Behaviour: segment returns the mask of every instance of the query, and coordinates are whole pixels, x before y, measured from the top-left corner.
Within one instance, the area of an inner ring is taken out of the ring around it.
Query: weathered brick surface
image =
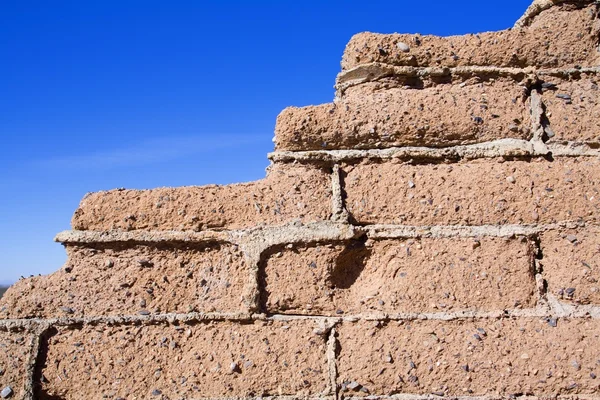
[[[208,322],[190,326],[177,326],[85,327],[80,330],[62,329],[48,340],[46,360],[41,372],[44,378],[40,383],[40,396],[55,396],[62,399],[103,398],[166,398],[170,399],[275,395],[318,395],[328,389],[328,373],[324,338],[313,333],[314,323],[309,321],[291,322],[257,322],[250,324],[240,324],[229,322]]]
[[[241,251],[235,246],[227,244],[200,245],[168,244],[153,246],[120,244],[102,245],[97,244],[93,247],[68,246],[69,259],[62,269],[47,277],[38,277],[22,280],[12,287],[0,301],[0,318],[61,317],[72,317],[114,315],[132,315],[143,313],[229,312],[247,311],[248,307],[242,299],[250,279],[250,272]]]
[[[583,304],[593,304],[600,305],[600,227],[589,227],[576,230],[552,231],[543,233],[540,237],[540,242],[543,258],[540,262],[543,267],[543,275],[548,283],[548,292],[563,300]]]
[[[600,90],[598,85],[599,79],[595,76],[590,76],[583,79],[568,81],[556,79],[548,79],[547,83],[555,84],[556,88],[544,89],[542,98],[546,109],[546,114],[550,123],[550,128],[555,135],[548,141],[553,142],[567,141],[600,142]]]
[[[403,322],[391,321],[385,324],[372,322],[346,323],[338,329],[340,342],[339,383],[346,394],[363,395],[367,393],[384,395],[398,393],[461,395],[475,395],[498,394],[506,396],[519,393],[533,395],[592,394],[597,392],[600,383],[595,377],[600,371],[596,349],[600,347],[600,324],[599,320],[573,319],[560,319],[555,328],[543,320],[532,319],[500,320],[407,321]]]
[[[267,312],[318,315],[356,314],[377,311],[386,313],[451,311],[468,309],[484,311],[534,307],[536,302],[532,247],[524,238],[507,239],[486,237],[478,239],[407,239],[370,241],[365,245],[359,242],[313,246],[301,246],[273,253],[264,264],[265,294],[263,299]]]
[[[276,150],[298,150],[352,148],[381,148],[408,145],[442,147],[488,141],[504,138],[530,139],[529,101],[526,97],[525,88],[508,79],[498,79],[464,85],[445,84],[423,89],[405,89],[395,88],[383,91],[373,91],[373,85],[363,85],[352,89],[351,93],[335,103],[299,108],[291,107],[286,109],[278,116],[276,128]]]
[[[490,224],[549,223],[558,221],[584,219],[597,220],[600,204],[600,160],[593,158],[572,159],[558,158],[552,162],[543,160],[499,162],[495,160],[484,160],[448,165],[406,165],[389,162],[381,164],[368,164],[346,167],[345,190],[347,195],[346,206],[356,221],[362,224],[442,225],[449,224],[480,225]]]
[[[570,4],[551,8],[538,15],[529,27],[522,29],[511,29],[503,31],[445,37],[399,34],[376,34],[367,32],[355,35],[347,45],[342,60],[342,70],[348,70],[361,64],[372,62],[383,62],[397,65],[418,66],[479,66],[518,67],[535,66],[545,68],[568,68],[576,66],[598,66],[599,55],[597,51],[599,28],[597,5],[588,5],[578,10],[574,10],[574,5]],[[404,43],[409,47],[409,51],[405,52],[398,48],[398,43]]]
[[[515,398],[597,399],[600,392],[600,300],[599,145],[598,66],[600,62],[600,3],[594,0],[536,0],[513,29],[458,37],[358,34],[345,50],[334,103],[284,110],[277,119],[275,161],[264,180],[236,185],[108,191],[86,195],[72,220],[74,231],[59,234],[70,256],[62,269],[50,276],[22,279],[0,299],[0,392],[10,385],[15,399],[318,399]]]
[[[18,332],[0,331],[0,391],[7,387],[11,387],[13,394],[12,398],[23,398],[29,358],[33,339],[32,335],[25,332]]]
[[[167,188],[148,190],[116,190],[94,193],[85,197],[73,217],[72,223],[73,229],[86,230],[107,230],[111,229],[132,230],[198,230],[214,228],[242,229],[262,224],[276,225],[296,220],[307,222],[328,219],[330,212],[330,177],[326,172],[315,167],[296,165],[274,165],[265,179],[251,183],[222,186],[215,185],[199,187]]]

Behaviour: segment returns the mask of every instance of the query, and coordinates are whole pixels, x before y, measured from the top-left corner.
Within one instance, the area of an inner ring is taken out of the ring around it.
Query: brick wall
[[[71,230],[56,236],[68,252],[68,262],[52,275],[20,280],[0,301],[0,388],[8,397],[27,399],[222,399],[267,397],[281,399],[393,399],[600,398],[600,97],[599,6],[598,2],[545,0],[534,3],[512,30],[454,37],[364,33],[354,36],[345,49],[334,103],[285,110],[278,116],[272,164],[264,180],[245,184],[146,190],[117,190],[86,195],[73,217]]]

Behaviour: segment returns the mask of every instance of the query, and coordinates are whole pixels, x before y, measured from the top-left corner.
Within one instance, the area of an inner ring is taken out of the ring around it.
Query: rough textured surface
[[[526,399],[598,400],[600,395],[600,288],[598,284],[600,159],[598,89],[600,70],[598,0],[536,0],[512,30],[444,38],[415,35],[356,34],[346,49],[333,104],[285,109],[277,120],[275,152],[265,180],[236,185],[108,191],[87,195],[73,217],[73,230],[61,233],[54,239],[66,245],[69,258],[63,269],[49,276],[21,279],[0,301],[0,396],[26,400],[101,399],[340,400],[430,400],[434,398],[467,400]]]
[[[555,327],[544,320],[530,319],[512,319],[471,321],[422,321],[346,323],[339,328],[340,354],[338,382],[344,393],[356,395],[374,394],[383,395],[402,393],[453,395],[509,395],[520,394],[552,396],[562,394],[596,394],[600,382],[592,377],[600,373],[596,352],[591,350],[600,347],[600,328],[598,320],[574,320],[560,319]]]
[[[541,261],[543,268],[543,274],[548,283],[548,291],[563,301],[585,304],[600,304],[600,227],[589,227],[585,229],[574,230],[554,231],[547,232],[541,235],[541,246],[543,257]]]
[[[391,223],[411,225],[437,225],[456,224],[471,225],[521,223],[530,224],[582,219],[587,220],[597,220],[600,204],[600,183],[597,178],[600,174],[600,162],[597,158],[583,159],[569,159],[561,158],[551,162],[544,160],[502,162],[485,160],[447,165],[407,165],[390,163],[361,165],[346,167],[345,188],[347,199],[346,205],[353,218],[360,224],[381,223]]]
[[[73,217],[72,223],[73,229],[86,230],[107,230],[111,229],[134,230],[142,229],[155,230],[200,230],[214,228],[240,229],[262,224],[276,225],[295,220],[301,220],[305,222],[323,220],[329,218],[330,177],[323,171],[317,168],[299,165],[277,165],[272,167],[266,179],[251,183],[222,186],[215,185],[199,187],[167,188],[148,190],[115,190],[90,194],[85,197]]]
[[[347,70],[368,62],[380,62],[398,65],[426,67],[431,66],[444,66],[448,67],[476,65],[481,66],[514,67],[536,66],[542,68],[567,68],[577,66],[598,66],[600,55],[597,51],[599,28],[597,5],[589,4],[576,11],[574,4],[563,4],[544,11],[537,15],[527,28],[460,36],[441,37],[425,35],[389,34],[360,33],[354,36],[347,45],[342,60],[342,69]]]
[[[583,79],[568,81],[563,81],[556,79],[547,81],[557,86],[543,91],[543,102],[546,108],[546,114],[550,124],[550,128],[554,135],[549,142],[572,141],[593,142],[597,144],[600,140],[600,99],[599,80],[597,76],[591,76]]]
[[[525,238],[508,239],[487,237],[463,239],[413,239],[387,240],[313,246],[301,246],[272,253],[263,266],[265,273],[265,297],[263,301],[268,311],[274,313],[342,315],[366,313],[376,311],[389,313],[408,312],[429,312],[473,309],[486,311],[504,309],[535,307],[536,297],[532,248]]]
[[[242,299],[250,279],[250,271],[240,250],[229,244],[193,245],[166,244],[155,246],[137,245],[100,245],[94,246],[68,246],[69,259],[62,269],[47,277],[36,277],[20,281],[10,289],[0,301],[0,318],[65,317],[80,317],[87,316],[201,312],[245,312],[248,308]]]
[[[444,85],[423,89],[414,88],[404,89],[375,90],[378,84],[365,84],[353,89],[336,103],[300,108],[287,108],[278,116],[275,137],[277,150],[299,150],[353,148],[380,148],[412,145],[440,147],[489,141],[506,138],[529,139],[531,131],[526,89],[511,80],[483,80],[475,79],[467,85]]]
[[[201,323],[197,325],[176,327],[172,326],[116,327],[101,328],[87,327],[80,330],[62,329],[48,340],[45,364],[41,372],[40,398],[80,399],[85,398],[153,398],[153,392],[170,399],[276,395],[317,395],[326,390],[328,378],[325,339],[313,333],[314,323],[308,321],[242,324],[219,322]]]
[[[32,336],[24,332],[14,332],[0,331],[0,390],[10,386],[14,394],[13,398],[22,398],[24,395],[25,378],[27,375],[27,364],[29,359]]]

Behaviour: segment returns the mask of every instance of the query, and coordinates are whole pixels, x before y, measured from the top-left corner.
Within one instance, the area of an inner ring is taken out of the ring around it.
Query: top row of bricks
[[[289,107],[281,112],[277,120],[274,140],[277,151],[290,151],[385,148],[403,146],[449,147],[505,139],[556,141],[597,142],[600,99],[598,88],[600,57],[600,2],[587,0],[536,0],[512,30],[446,37],[414,35],[361,33],[354,36],[346,47],[342,60],[342,71],[337,80],[337,96],[334,102],[317,106]],[[533,90],[543,95],[539,103],[534,104],[529,97]],[[533,133],[543,124],[545,132],[540,138]]]
[[[526,26],[495,32],[458,36],[442,37],[427,35],[359,33],[352,38],[346,47],[342,60],[342,70],[346,71],[366,63],[377,62],[401,66],[430,67],[487,66],[522,68],[526,67],[553,68],[572,68],[578,66],[598,66],[600,59],[600,53],[598,47],[600,28],[600,22],[598,15],[600,3],[591,1],[567,1],[543,11],[531,19]]]

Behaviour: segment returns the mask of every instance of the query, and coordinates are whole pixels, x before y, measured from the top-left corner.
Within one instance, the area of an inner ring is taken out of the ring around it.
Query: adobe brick
[[[324,171],[314,167],[299,165],[273,165],[265,179],[249,183],[220,186],[216,185],[176,188],[162,188],[150,190],[115,190],[93,193],[84,197],[72,220],[73,229],[82,230],[189,230],[218,229],[241,229],[263,224],[277,225],[296,220],[307,222],[326,220],[330,213],[331,177]]]
[[[443,84],[427,88],[394,88],[383,91],[373,90],[377,84],[367,84],[349,89],[346,95],[335,103],[300,108],[290,107],[283,110],[277,118],[276,131],[276,150],[304,150],[386,148],[398,146],[421,146],[442,147],[483,142],[505,138],[529,139],[531,135],[530,127],[529,104],[525,88],[510,79],[491,79],[483,82],[476,80],[466,85]]]
[[[543,319],[520,319],[435,321],[431,320],[344,323],[338,330],[340,346],[338,385],[346,396],[389,395],[397,393],[414,394],[435,394],[449,396],[509,396],[523,393],[538,396],[572,395],[597,393],[599,383],[595,378],[600,372],[596,352],[591,350],[600,347],[600,321],[589,319],[559,319],[555,327]]]
[[[598,9],[594,3],[577,9],[573,4],[563,4],[544,11],[535,17],[529,27],[459,36],[440,37],[428,35],[360,33],[352,37],[345,50],[342,59],[342,70],[348,70],[365,63],[380,62],[403,66],[417,66],[421,67],[434,66],[446,67],[465,66],[523,67],[532,66],[543,68],[571,68],[577,66],[593,66],[598,65],[599,56],[597,48],[600,25],[598,21]],[[408,52],[402,51],[400,42],[409,47]]]
[[[13,393],[12,398],[24,398],[27,373],[29,359],[32,349],[33,336],[27,332],[5,331],[0,331],[0,391],[7,387],[11,388]]]
[[[562,300],[579,304],[589,304],[600,305],[600,264],[599,260],[600,254],[600,227],[594,226],[575,230],[551,231],[545,232],[540,235],[540,244],[543,257],[540,261],[543,268],[543,275],[548,284],[548,291]]]
[[[244,300],[245,291],[250,279],[250,271],[242,253],[236,246],[227,244],[190,245],[173,243],[156,245],[110,244],[97,244],[93,246],[67,246],[68,259],[64,267],[51,275],[20,280],[0,299],[0,318],[20,318],[81,317],[173,313],[204,312],[242,312],[248,310],[248,305]]]
[[[546,109],[546,115],[550,124],[551,131],[549,141],[550,143],[567,141],[599,143],[600,139],[600,96],[599,81],[596,76],[583,77],[585,78],[569,81],[548,78],[546,83],[557,85],[551,89],[543,89],[542,99]]]
[[[532,245],[524,238],[511,239],[485,237],[481,238],[438,238],[404,239],[369,241],[365,244],[358,242],[312,246],[298,246],[272,253],[262,266],[266,285],[263,300],[267,312],[314,315],[358,314],[371,312],[402,313],[437,312],[463,310],[493,311],[497,310],[534,307],[536,303],[536,286],[534,276]]]
[[[363,164],[345,167],[345,177],[346,207],[356,221],[361,224],[448,225],[524,224],[547,223],[569,220],[597,220],[600,203],[600,184],[597,178],[600,174],[600,160],[593,158],[572,159],[560,157],[551,162],[543,160],[499,162],[495,160],[481,160],[445,165],[412,165],[389,162],[380,164]]]
[[[46,359],[40,374],[45,378],[39,384],[39,398],[60,398],[65,400],[108,396],[112,398],[150,398],[157,395],[172,399],[187,398],[218,398],[253,397],[276,395],[295,395],[302,396],[317,395],[329,389],[325,339],[312,332],[316,325],[309,321],[237,323],[212,321],[193,325],[171,326],[164,325],[142,326],[86,326],[79,330],[59,329],[56,335],[48,338]]]

